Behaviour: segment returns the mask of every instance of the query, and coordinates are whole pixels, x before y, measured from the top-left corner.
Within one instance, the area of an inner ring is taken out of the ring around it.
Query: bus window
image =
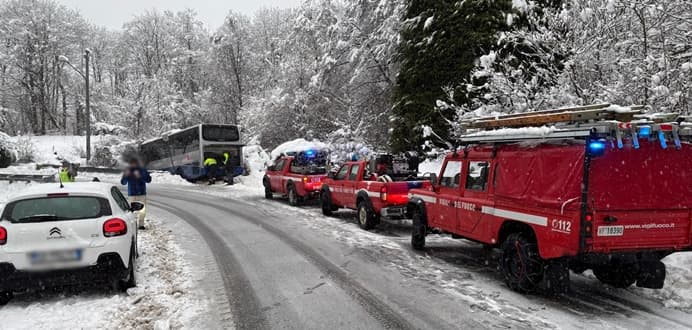
[[[200,144],[199,137],[199,131],[198,127],[197,127],[178,133],[174,134],[169,137],[169,143],[172,149],[174,155],[181,155],[195,151],[199,151]]]
[[[206,125],[202,125],[202,136],[205,141],[216,142],[235,142],[240,141],[240,137],[238,127],[234,126]]]

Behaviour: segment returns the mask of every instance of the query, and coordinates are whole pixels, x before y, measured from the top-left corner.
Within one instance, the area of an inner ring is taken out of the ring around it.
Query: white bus
[[[162,137],[147,141],[140,146],[140,150],[146,165],[150,170],[160,170],[179,175],[188,180],[193,181],[208,177],[204,165],[204,160],[210,157],[215,158],[220,167],[215,176],[219,177],[226,177],[226,168],[231,170],[233,176],[243,175],[242,149],[244,145],[241,141],[239,128],[234,125],[224,125],[202,124],[185,129],[164,134]],[[224,166],[225,152],[230,155],[228,166]]]

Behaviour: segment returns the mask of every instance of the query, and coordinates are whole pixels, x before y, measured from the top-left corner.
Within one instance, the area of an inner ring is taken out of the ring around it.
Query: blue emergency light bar
[[[305,151],[305,156],[308,158],[314,158],[316,155],[316,151],[314,150],[307,150],[309,151]]]

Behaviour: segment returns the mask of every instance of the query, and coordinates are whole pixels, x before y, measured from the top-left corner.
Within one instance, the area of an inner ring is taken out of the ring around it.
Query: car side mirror
[[[133,212],[141,211],[142,210],[145,208],[145,204],[144,204],[140,202],[132,202],[131,205],[130,210]]]
[[[335,179],[335,173],[333,172],[329,172],[327,176],[329,179]]]
[[[275,167],[273,166],[269,166],[267,169],[267,171],[275,171]]]

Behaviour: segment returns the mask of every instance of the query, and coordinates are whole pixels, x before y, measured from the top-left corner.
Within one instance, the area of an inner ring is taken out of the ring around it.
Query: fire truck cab
[[[462,138],[463,148],[446,156],[439,178],[433,177],[433,188],[410,190],[408,210],[413,219],[412,246],[417,249],[424,248],[426,235],[433,231],[447,233],[501,249],[500,268],[509,287],[520,292],[530,292],[542,286],[550,292],[562,293],[569,288],[570,269],[576,272],[592,269],[597,278],[604,283],[622,288],[635,284],[648,288],[663,288],[666,272],[661,259],[672,253],[691,250],[692,243],[692,146],[689,142],[692,127],[679,123],[658,124],[646,122],[638,124],[599,121],[585,126],[548,127],[532,130],[521,128],[479,132]]]

